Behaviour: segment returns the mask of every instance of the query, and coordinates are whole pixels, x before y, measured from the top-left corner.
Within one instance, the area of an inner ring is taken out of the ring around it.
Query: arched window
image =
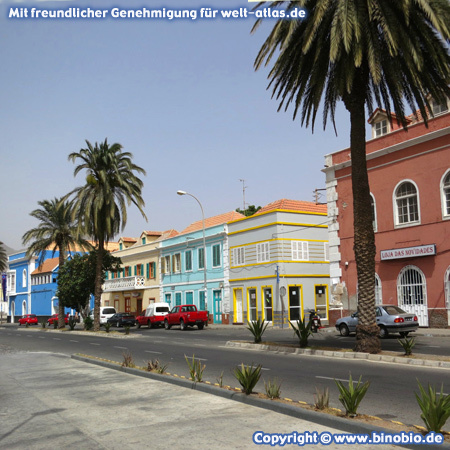
[[[450,219],[450,170],[448,170],[444,175],[441,181],[441,196],[443,216],[444,220],[446,218]]]
[[[377,222],[376,205],[375,198],[372,193],[371,195],[370,193],[371,201],[372,215],[373,223],[373,227],[375,233],[377,230]]]
[[[25,302],[25,299],[22,303],[22,315],[28,314],[27,313],[26,300]]]
[[[395,197],[394,208],[395,225],[401,226],[420,223],[418,190],[411,180],[402,182],[396,187],[394,197]]]
[[[375,303],[376,305],[380,305],[383,303],[382,300],[382,287],[380,277],[375,272]]]
[[[27,287],[27,273],[26,269],[23,270],[22,279],[22,285],[24,288]]]

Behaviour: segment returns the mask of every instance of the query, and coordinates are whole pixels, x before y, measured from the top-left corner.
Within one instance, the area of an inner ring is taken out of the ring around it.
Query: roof
[[[148,236],[160,236],[164,233],[160,231],[143,231],[142,235],[143,234],[144,234]]]
[[[327,213],[327,205],[317,204],[313,202],[302,201],[285,199],[281,199],[268,204],[260,209],[254,216],[272,211],[278,210],[293,211],[297,212],[320,213]]]
[[[134,243],[136,243],[138,239],[136,238],[126,237],[122,237],[118,240],[120,241]]]
[[[158,241],[174,237],[181,233],[174,229],[170,229],[170,230],[163,231],[160,238],[156,240]]]
[[[211,217],[205,219],[205,229],[215,226],[227,223],[234,220],[240,219],[246,217],[243,215],[235,211],[231,211],[226,213]],[[201,220],[193,223],[183,230],[180,234],[184,234],[200,230],[203,228],[203,221]]]
[[[49,273],[53,271],[59,264],[59,258],[53,258],[45,260],[37,269],[36,269],[30,274],[33,275],[46,273]]]

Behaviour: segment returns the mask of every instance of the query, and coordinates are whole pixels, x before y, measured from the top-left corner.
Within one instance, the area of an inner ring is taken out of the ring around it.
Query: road
[[[424,384],[429,383],[440,387],[443,382],[445,393],[450,393],[450,374],[448,369],[442,369],[408,366],[386,363],[296,355],[285,355],[225,347],[229,339],[249,340],[249,332],[244,329],[206,329],[202,331],[191,329],[183,333],[175,328],[169,331],[161,329],[149,330],[144,328],[130,332],[139,335],[132,338],[112,338],[65,333],[43,332],[37,329],[18,329],[15,325],[0,329],[0,342],[3,348],[10,348],[16,351],[43,351],[68,354],[82,353],[122,362],[124,352],[130,352],[136,365],[145,365],[148,360],[157,359],[164,363],[169,363],[168,372],[180,375],[189,376],[185,355],[194,356],[205,364],[204,379],[214,383],[223,374],[223,383],[234,387],[239,386],[231,371],[239,364],[263,364],[263,380],[277,378],[281,383],[282,396],[313,404],[316,387],[328,387],[330,391],[330,406],[339,407],[338,392],[334,379],[348,380],[350,371],[354,379],[362,376],[362,381],[370,381],[371,385],[360,407],[360,412],[409,424],[421,424],[420,413],[414,394],[417,390],[417,378]],[[447,349],[449,338],[431,338],[417,337],[418,347],[425,351]],[[319,336],[311,340],[312,345],[329,345],[334,341],[351,345],[351,338],[340,338],[329,332],[329,336]],[[272,330],[264,336],[267,340],[284,339],[296,342],[286,330]],[[261,380],[256,389],[264,393],[264,386]],[[383,345],[394,345],[394,341],[384,340]],[[395,350],[400,350],[395,339]]]

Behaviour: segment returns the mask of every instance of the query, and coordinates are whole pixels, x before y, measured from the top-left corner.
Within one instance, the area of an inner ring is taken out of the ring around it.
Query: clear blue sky
[[[192,222],[201,219],[200,210],[193,198],[176,196],[178,188],[190,192],[199,198],[208,217],[242,207],[242,183],[238,180],[245,179],[247,203],[261,206],[281,198],[312,201],[314,188],[324,188],[324,155],[349,146],[349,117],[341,105],[337,115],[338,138],[330,125],[324,133],[320,118],[313,133],[292,120],[292,111],[277,113],[278,104],[266,90],[268,70],[253,71],[253,61],[271,25],[270,21],[254,35],[249,33],[255,19],[213,20],[140,20],[120,19],[74,20],[8,19],[10,7],[65,8],[69,7],[111,9],[115,6],[127,8],[197,8],[208,6],[217,9],[244,7],[250,9],[254,4],[245,1],[205,0],[116,1],[106,0],[45,2],[41,1],[16,2],[0,0],[1,119],[0,124],[1,161],[0,240],[16,249],[21,248],[22,233],[38,224],[29,214],[39,201],[62,196],[85,181],[84,176],[73,177],[74,165],[67,160],[67,154],[85,147],[85,140],[117,142],[134,155],[134,162],[147,170],[143,193],[148,224],[132,206],[123,236],[138,236],[142,230],[182,229]]]

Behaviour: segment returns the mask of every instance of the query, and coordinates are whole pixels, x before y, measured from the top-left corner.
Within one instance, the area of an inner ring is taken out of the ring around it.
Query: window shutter
[[[154,261],[152,264],[152,278],[156,278],[156,264]]]
[[[138,275],[137,274],[137,267],[135,264],[134,269],[134,276]]]
[[[150,277],[150,263],[147,263],[146,266],[146,278],[149,279]]]

